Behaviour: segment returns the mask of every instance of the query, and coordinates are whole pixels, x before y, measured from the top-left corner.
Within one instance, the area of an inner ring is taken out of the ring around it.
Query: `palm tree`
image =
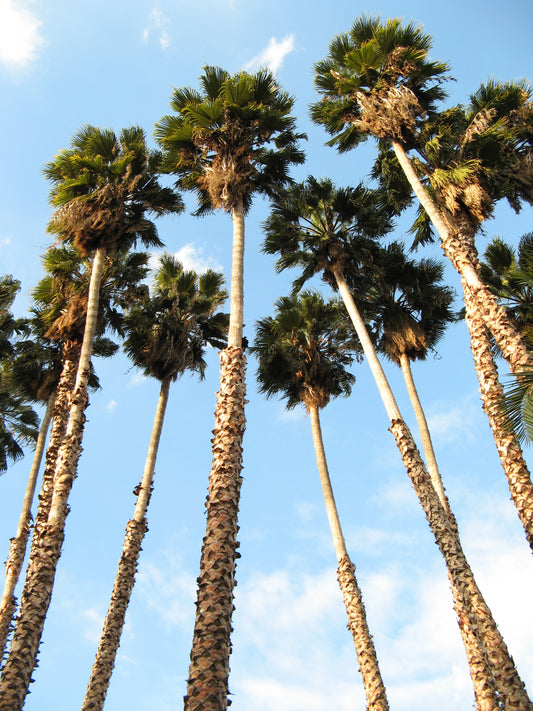
[[[161,259],[153,296],[146,295],[143,301],[131,309],[126,318],[125,326],[127,335],[124,346],[127,354],[144,373],[159,380],[161,385],[147,457],[141,483],[137,489],[137,501],[132,519],[128,522],[121,556],[110,603],[90,680],[82,707],[83,711],[102,709],[104,704],[134,583],[142,542],[147,529],[146,514],[152,490],[156,460],[171,383],[188,370],[197,371],[202,378],[205,368],[204,351],[207,344],[221,348],[226,343],[227,315],[217,312],[226,298],[222,275],[209,270],[198,277],[193,271],[185,271],[180,263],[170,255],[164,255]]]
[[[61,370],[60,349],[41,338],[36,331],[37,317],[30,320],[31,336],[16,344],[14,356],[9,365],[10,380],[24,397],[33,402],[44,404],[45,410],[40,425],[32,464],[28,478],[16,534],[11,540],[7,559],[5,564],[6,576],[4,587],[0,601],[0,655],[4,651],[9,631],[16,609],[16,600],[14,593],[23,564],[28,540],[32,525],[32,517],[31,510],[38,476],[55,401],[55,393]]]
[[[423,259],[418,262],[406,256],[404,245],[394,241],[382,250],[374,273],[375,287],[370,294],[370,304],[366,301],[362,308],[370,311],[374,329],[377,334],[377,349],[382,352],[393,362],[401,368],[412,405],[416,415],[428,470],[443,507],[449,509],[437,463],[427,422],[414,381],[411,368],[411,361],[426,359],[429,351],[434,351],[435,347],[444,334],[447,325],[458,320],[458,314],[452,310],[454,293],[452,289],[442,284],[443,266],[435,260]]]
[[[31,510],[46,437],[51,418],[52,426],[36,519],[36,527],[40,528],[46,522],[50,508],[57,454],[66,430],[70,405],[70,396],[74,385],[83,336],[91,268],[90,260],[83,259],[75,247],[67,245],[60,248],[50,248],[42,258],[46,275],[33,290],[35,305],[32,309],[33,317],[29,322],[32,337],[17,343],[10,371],[17,385],[30,401],[47,403],[27,484],[16,534],[11,540],[6,566],[6,578],[0,604],[0,649],[4,650],[8,634],[16,609],[15,589],[21,572],[32,523]],[[118,346],[100,334],[106,328],[121,332],[121,308],[145,290],[136,283],[146,275],[148,257],[143,253],[127,253],[117,250],[112,261],[108,256],[104,266],[99,306],[98,333],[93,345],[93,355],[108,357],[114,354]],[[98,380],[91,368],[89,386],[93,389],[98,388]]]
[[[330,44],[328,57],[316,64],[315,86],[324,98],[312,106],[313,121],[324,125],[333,136],[330,145],[336,145],[340,151],[348,151],[370,136],[378,137],[382,146],[390,145],[410,185],[440,236],[443,250],[460,274],[467,289],[466,298],[473,298],[476,311],[493,334],[513,370],[518,371],[530,361],[527,350],[520,336],[479,276],[472,252],[472,240],[462,232],[463,224],[445,205],[445,198],[436,194],[442,186],[443,172],[430,175],[432,199],[407,153],[413,149],[420,150],[420,136],[425,124],[431,126],[436,114],[436,102],[446,97],[442,87],[448,67],[445,63],[428,61],[432,38],[412,23],[403,27],[399,19],[390,19],[383,25],[379,18],[363,17],[354,23],[349,33],[338,35]],[[445,182],[449,185],[479,173],[479,161],[451,165]],[[487,114],[484,108],[475,114],[469,124],[466,142],[487,123]],[[480,209],[485,197],[470,180],[464,183],[470,203]],[[527,95],[521,92],[522,107],[530,112]]]
[[[38,419],[29,402],[15,386],[10,375],[10,365],[16,349],[15,338],[22,336],[27,329],[27,325],[25,319],[16,319],[11,312],[11,307],[20,288],[20,282],[9,275],[0,278],[0,474],[6,471],[10,463],[17,461],[23,456],[23,445],[36,444]]]
[[[288,170],[291,165],[302,163],[305,157],[296,145],[301,135],[295,133],[295,120],[291,115],[294,99],[281,90],[271,73],[266,69],[253,74],[242,72],[232,75],[217,67],[206,66],[200,80],[201,92],[187,88],[174,90],[171,105],[175,114],[163,118],[156,126],[155,136],[165,151],[169,171],[178,175],[178,187],[195,191],[198,198],[198,215],[216,208],[231,214],[233,226],[232,268],[230,292],[230,316],[227,348],[221,351],[220,384],[216,405],[212,463],[207,501],[206,535],[203,542],[198,583],[197,609],[185,706],[188,711],[199,709],[223,709],[227,708],[231,624],[237,548],[238,515],[242,464],[242,443],[245,426],[245,357],[242,340],[243,332],[244,216],[250,207],[254,193],[271,196],[289,182]]]
[[[71,149],[62,151],[44,169],[45,175],[52,182],[51,201],[58,210],[50,228],[64,241],[74,243],[85,256],[94,251],[84,333],[65,437],[57,455],[52,498],[46,524],[34,533],[33,543],[36,553],[29,565],[21,601],[21,606],[9,653],[0,682],[0,696],[6,710],[21,710],[30,683],[52,590],[55,573],[63,542],[69,495],[80,455],[93,341],[97,326],[100,286],[106,255],[120,245],[130,246],[139,238],[145,245],[159,245],[156,228],[146,217],[147,212],[157,215],[182,210],[181,199],[171,190],[160,186],[157,179],[161,156],[148,150],[143,130],[136,127],[125,129],[117,136],[111,131],[86,126],[73,137]]]
[[[326,460],[321,430],[319,412],[333,397],[349,395],[355,378],[345,368],[351,364],[358,345],[340,304],[335,301],[325,302],[319,294],[307,291],[297,296],[280,298],[275,304],[276,316],[259,320],[253,350],[259,361],[257,374],[260,391],[269,396],[280,395],[287,400],[287,409],[303,403],[310,416],[315,451],[326,508],[338,563],[337,575],[348,615],[348,626],[352,634],[367,699],[367,710],[384,711],[389,708],[373,641],[368,628],[362,595],[355,576],[355,568],[348,554],[337,511]]]
[[[390,427],[408,474],[445,561],[455,596],[460,628],[466,627],[475,637],[476,646],[466,652],[470,660],[476,659],[476,663],[470,665],[477,701],[481,708],[498,708],[494,685],[502,705],[516,704],[520,708],[533,708],[502,637],[476,583],[462,549],[455,520],[439,499],[407,425],[404,421],[347,283],[345,273],[364,290],[365,281],[372,277],[374,249],[369,248],[365,222],[368,212],[372,215],[371,230],[376,230],[381,196],[363,188],[336,190],[331,181],[309,178],[306,183],[294,186],[274,202],[272,212],[266,223],[265,252],[281,254],[276,267],[280,270],[292,266],[301,266],[302,275],[295,285],[300,286],[315,273],[322,273],[323,279],[339,291],[352,321],[391,423]],[[388,227],[386,217],[382,219],[381,232]],[[490,672],[488,680],[484,672],[487,668]]]

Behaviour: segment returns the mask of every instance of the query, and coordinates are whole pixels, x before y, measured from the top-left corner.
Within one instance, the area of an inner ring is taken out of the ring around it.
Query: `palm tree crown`
[[[389,19],[384,25],[378,17],[363,17],[355,21],[349,33],[344,33],[331,40],[328,57],[316,64],[315,88],[323,95],[323,99],[312,106],[311,114],[314,121],[323,125],[334,138],[329,142],[341,151],[350,150],[370,135],[410,143],[423,115],[434,113],[436,103],[445,97],[442,85],[449,67],[445,63],[430,61],[428,55],[431,48],[431,37],[423,32],[422,28],[412,23],[402,26],[400,19]]]
[[[457,315],[452,308],[454,297],[453,289],[442,284],[443,272],[442,264],[432,259],[412,260],[406,256],[404,246],[397,242],[392,242],[380,252],[374,272],[375,286],[366,295],[360,309],[372,319],[373,329],[378,335],[377,347],[399,366],[402,353],[412,360],[424,360],[429,350],[433,350],[444,334],[447,325],[457,320]],[[355,301],[359,304],[359,297],[355,294]]]
[[[364,276],[360,266],[365,262],[371,262],[378,248],[376,238],[388,232],[392,226],[389,215],[384,206],[383,194],[360,185],[354,188],[336,188],[330,179],[317,179],[311,176],[305,182],[291,186],[273,201],[271,214],[264,224],[266,236],[263,249],[267,254],[280,254],[276,268],[280,270],[295,266],[302,266],[302,276],[294,283],[297,289],[316,273],[321,272],[324,280],[335,288],[334,270],[339,267],[360,282]]]
[[[167,115],[156,125],[155,136],[166,153],[166,164],[169,171],[177,174],[179,187],[196,191],[199,203],[199,214],[214,208],[220,208],[229,211],[242,202],[246,211],[250,206],[253,193],[258,192],[270,196],[289,181],[288,170],[291,164],[303,164],[304,156],[297,146],[297,141],[305,136],[295,133],[295,121],[291,114],[295,100],[280,88],[270,71],[263,69],[254,74],[242,72],[232,75],[218,67],[206,66],[200,80],[201,92],[190,88],[174,89],[171,105],[176,115]]]
[[[228,296],[223,288],[223,275],[210,270],[198,276],[193,270],[187,271],[173,255],[165,254],[161,258],[152,296],[148,295],[139,304],[132,307],[125,319],[126,338],[124,344],[125,350],[136,366],[142,369],[144,373],[162,381],[168,378],[175,380],[187,369],[196,370],[202,377],[206,366],[204,352],[206,344],[220,348],[225,346],[228,319],[227,314],[216,313]]]
[[[147,212],[159,215],[169,212],[179,212],[183,210],[182,200],[172,189],[159,186],[157,176],[161,166],[161,153],[148,149],[143,129],[136,127],[124,128],[118,136],[112,131],[87,125],[72,137],[71,148],[58,153],[54,160],[45,165],[43,172],[53,185],[50,196],[51,202],[58,210],[49,228],[65,241],[72,241],[84,255],[101,246],[109,250],[125,239],[129,246],[139,238],[146,246],[161,246],[154,224],[145,217]]]
[[[298,295],[278,299],[275,304],[276,315],[258,321],[255,341],[251,350],[259,357],[257,374],[260,390],[268,396],[280,394],[287,400],[287,407],[292,408],[301,402],[307,406],[312,403],[321,408],[325,407],[331,398],[341,395],[349,395],[355,379],[346,369],[352,362],[360,347],[342,305],[333,299],[327,302],[317,292],[305,291]]]

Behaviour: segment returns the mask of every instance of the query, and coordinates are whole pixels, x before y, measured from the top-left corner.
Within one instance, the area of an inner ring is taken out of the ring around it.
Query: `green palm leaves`
[[[384,25],[379,18],[363,17],[354,23],[349,33],[339,35],[330,44],[328,57],[316,64],[315,87],[325,98],[312,106],[311,114],[314,121],[323,125],[333,137],[330,143],[342,151],[350,150],[370,135],[409,142],[423,115],[434,113],[436,103],[446,95],[441,86],[448,68],[447,64],[428,60],[432,38],[411,22],[403,27],[399,19],[389,19]]]
[[[346,317],[344,308],[336,301],[325,302],[319,293],[304,291],[300,295],[280,298],[275,303],[276,315],[260,320],[257,324],[256,338],[252,350],[258,357],[259,363],[257,374],[260,390],[268,396],[280,394],[287,400],[287,407],[292,408],[301,402],[307,406],[312,403],[321,408],[325,407],[332,397],[350,394],[355,378],[345,368],[352,363],[355,354],[360,349],[352,327]]]
[[[265,224],[265,240],[263,249],[266,253],[279,255],[276,267],[279,271],[294,266],[302,266],[301,277],[295,281],[295,287],[299,288],[316,273],[321,272],[325,280],[333,286],[335,282],[334,271],[338,267],[354,276],[361,274],[360,266],[364,260],[370,261],[377,247],[375,238],[386,233],[392,226],[380,192],[371,190],[361,185],[354,188],[338,188],[329,180],[310,177],[303,183],[293,185],[273,201],[272,211]]]
[[[157,176],[161,162],[161,154],[148,149],[143,130],[138,127],[123,129],[118,136],[114,132],[97,128],[89,125],[81,129],[71,140],[71,148],[58,153],[55,159],[46,165],[43,172],[53,185],[50,195],[51,202],[58,210],[49,230],[59,234],[62,240],[73,242],[84,255],[101,246],[113,249],[121,239],[127,238],[129,246],[139,239],[147,246],[161,246],[155,227],[146,217],[146,213],[160,215],[169,212],[180,212],[183,208],[181,200],[173,190],[159,186]]]
[[[457,320],[457,313],[453,311],[454,291],[442,283],[444,269],[442,264],[432,259],[413,260],[406,256],[404,246],[397,242],[393,242],[380,251],[374,271],[375,286],[365,295],[361,308],[373,322],[373,329],[378,335],[378,347],[394,362],[399,365],[403,353],[411,360],[424,360],[429,350],[433,350],[444,334],[447,326]]]
[[[176,115],[165,116],[156,126],[155,136],[166,153],[166,166],[169,172],[178,174],[178,187],[196,192],[199,205],[198,214],[217,207],[229,211],[241,202],[248,210],[253,192],[272,195],[289,181],[288,170],[290,165],[303,163],[304,157],[296,144],[304,135],[295,133],[295,121],[291,114],[295,100],[280,89],[271,73],[266,69],[253,74],[242,72],[232,75],[218,67],[206,66],[200,80],[201,92],[186,88],[175,90],[170,103]]]
[[[217,311],[226,299],[222,274],[209,270],[199,276],[193,271],[187,271],[172,255],[166,254],[161,257],[160,267],[156,275],[152,296],[148,295],[130,310],[125,321],[127,336],[123,347],[136,366],[142,369],[144,373],[162,381],[168,378],[174,380],[188,368],[203,376],[205,368],[204,351],[207,344],[219,348],[225,346],[228,316]]]

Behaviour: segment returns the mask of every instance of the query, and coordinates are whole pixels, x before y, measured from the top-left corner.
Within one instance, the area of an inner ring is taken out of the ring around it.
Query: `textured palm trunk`
[[[326,509],[338,563],[337,578],[342,592],[348,618],[348,627],[352,635],[363,681],[367,703],[367,711],[388,711],[389,707],[374,645],[367,623],[365,607],[355,574],[355,567],[349,557],[339,519],[330,479],[323,443],[318,409],[317,405],[311,403],[307,405],[310,416],[314,446]]]
[[[460,630],[465,626],[462,616],[466,616],[471,631],[477,640],[477,648],[467,651],[467,657],[479,658],[479,650],[484,651],[503,708],[533,711],[533,707],[503,639],[478,587],[461,547],[457,526],[452,514],[444,510],[409,430],[402,417],[385,375],[378,360],[367,332],[341,271],[336,269],[334,273],[339,291],[348,311],[379,389],[380,394],[391,423],[390,430],[394,437],[409,476],[438,546],[444,558],[456,603]],[[477,679],[473,681],[475,690],[486,687],[489,698],[492,679]],[[479,674],[480,669],[470,667],[470,675]],[[463,636],[463,643],[469,640]]]
[[[484,646],[481,646],[473,631],[460,597],[451,577],[448,573],[450,585],[455,603],[455,609],[471,675],[476,702],[477,711],[495,711],[501,708],[493,676]],[[440,475],[427,422],[412,375],[409,359],[406,354],[401,354],[400,363],[409,395],[417,420],[427,464],[427,469],[434,488],[438,495],[441,505],[449,516],[451,513]],[[450,515],[450,525],[455,526],[455,518]]]
[[[432,441],[424,411],[421,404],[418,393],[412,374],[410,360],[406,354],[402,353],[400,357],[400,363],[410,400],[415,413],[424,451],[428,472],[434,487],[445,510],[449,513],[449,504],[445,492],[437,463]]]
[[[135,577],[143,539],[147,530],[146,514],[150,499],[157,456],[168,398],[171,379],[167,378],[162,382],[151,435],[147,457],[133,517],[127,524],[123,547],[109,607],[87,690],[82,706],[82,711],[94,711],[103,709],[119,646],[125,618],[135,581]]]
[[[531,476],[514,432],[510,432],[506,426],[506,421],[501,409],[503,393],[492,351],[488,331],[472,307],[469,300],[465,299],[465,316],[470,335],[474,360],[480,384],[480,391],[483,407],[488,417],[496,446],[508,484],[512,499],[524,528],[529,545],[533,549],[533,487]],[[469,288],[465,285],[465,291]]]
[[[44,624],[51,598],[56,570],[64,537],[65,520],[68,514],[68,498],[75,475],[81,449],[84,421],[84,412],[88,403],[87,390],[93,342],[96,329],[100,285],[106,250],[101,248],[96,251],[92,269],[86,324],[75,386],[72,394],[70,414],[63,442],[57,454],[52,497],[47,522],[34,532],[33,547],[35,553],[28,566],[18,619],[15,628],[9,654],[0,679],[0,706],[3,711],[21,711],[28,691],[32,673],[35,667]]]
[[[233,211],[233,248],[228,347],[220,353],[220,387],[217,397],[212,445],[213,457],[206,504],[207,513],[206,530],[202,548],[197,593],[195,626],[191,651],[187,694],[184,698],[184,711],[224,711],[232,702],[228,699],[229,661],[231,649],[233,598],[238,543],[237,539],[240,492],[242,481],[242,444],[245,427],[245,373],[246,359],[242,348],[243,310],[244,218],[242,201]]]
[[[14,593],[22,568],[26,552],[27,545],[32,525],[32,516],[31,512],[38,475],[40,468],[55,400],[55,392],[49,396],[45,413],[41,422],[34,456],[26,488],[18,524],[16,535],[11,541],[8,556],[5,564],[6,568],[5,584],[0,604],[0,658],[5,648],[10,626],[16,610],[16,599]]]
[[[396,156],[415,194],[434,225],[441,239],[442,249],[469,288],[468,298],[473,298],[474,308],[494,337],[513,373],[520,372],[531,360],[524,340],[501,306],[497,302],[495,297],[481,280],[469,253],[469,247],[464,242],[460,233],[456,234],[451,230],[419,179],[402,145],[393,139],[392,144]]]

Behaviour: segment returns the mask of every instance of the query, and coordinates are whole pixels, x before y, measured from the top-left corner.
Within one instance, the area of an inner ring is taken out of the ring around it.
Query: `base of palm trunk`
[[[365,609],[361,593],[355,575],[355,566],[347,555],[339,560],[337,572],[337,577],[343,596],[348,618],[348,627],[352,635],[363,680],[367,702],[367,711],[388,711],[389,707],[385,689],[379,668],[374,644],[368,628]]]
[[[241,348],[229,347],[220,352],[220,389],[217,395],[213,444],[213,459],[206,504],[207,512],[206,534],[203,543],[198,583],[197,608],[187,692],[184,698],[184,710],[189,711],[222,711],[232,703],[228,698],[229,659],[231,651],[230,639],[236,564],[238,544],[237,540],[238,526],[237,520],[242,479],[242,441],[245,428],[245,355]]]

